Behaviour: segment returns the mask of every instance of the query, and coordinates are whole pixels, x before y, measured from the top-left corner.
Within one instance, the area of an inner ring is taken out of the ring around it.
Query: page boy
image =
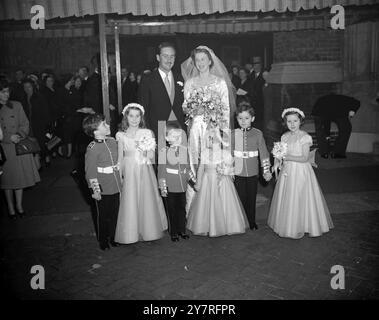
[[[166,131],[166,140],[169,146],[163,148],[160,152],[158,171],[158,178],[160,191],[163,198],[166,198],[166,209],[168,213],[169,227],[170,236],[173,242],[179,241],[179,236],[184,239],[190,238],[186,231],[186,192],[188,183],[194,184],[194,178],[188,162],[187,149],[182,143],[185,138],[185,134],[176,123],[172,122],[167,124]]]
[[[235,162],[235,185],[240,199],[243,204],[249,222],[250,230],[258,229],[255,219],[259,169],[259,163],[258,156],[263,170],[263,176],[266,181],[270,180],[272,176],[270,172],[270,162],[269,155],[262,132],[258,129],[252,127],[255,117],[255,113],[254,109],[248,101],[243,100],[237,105],[236,117],[240,128],[236,129],[232,131],[232,150]]]
[[[96,218],[98,239],[101,250],[111,249],[109,245],[114,246],[118,246],[114,239],[119,207],[119,194],[121,190],[121,182],[119,170],[117,165],[118,153],[117,143],[115,139],[107,136],[110,134],[110,127],[106,122],[104,116],[99,114],[94,114],[86,117],[83,121],[83,128],[85,133],[95,139],[88,145],[85,157],[85,169],[86,179],[91,190],[92,196],[96,201],[96,210],[97,216]]]

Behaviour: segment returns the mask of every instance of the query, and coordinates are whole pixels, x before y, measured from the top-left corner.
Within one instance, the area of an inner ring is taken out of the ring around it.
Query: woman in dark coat
[[[124,105],[123,107],[129,103],[137,102],[138,96],[138,85],[136,77],[134,72],[130,72],[126,83],[126,98],[124,102],[123,100]]]
[[[41,87],[40,92],[44,97],[47,102],[49,112],[50,126],[54,125],[56,128],[56,134],[61,138],[63,131],[61,118],[63,113],[60,107],[59,100],[59,96],[57,92],[57,87],[54,75],[52,74],[48,74],[43,78],[42,82],[43,82]],[[61,148],[62,147],[58,147],[58,153],[63,156]],[[53,156],[55,156],[57,152],[53,151]]]
[[[36,159],[38,164],[42,158],[45,162],[46,166],[50,166],[50,157],[47,149],[45,144],[46,140],[45,134],[46,134],[48,126],[51,121],[50,116],[48,105],[46,99],[38,92],[36,90],[33,83],[30,79],[23,80],[23,85],[25,93],[25,97],[23,102],[23,106],[31,127],[30,135],[35,137],[38,141],[39,145],[41,149],[40,155],[37,155]]]
[[[248,78],[248,74],[246,70],[247,69],[241,68],[239,70],[240,82],[238,86],[236,87],[237,91],[237,98],[243,96],[248,98],[251,104],[253,101],[253,82]],[[239,95],[238,90],[241,89],[246,92],[248,92],[245,94],[240,94]]]
[[[67,146],[67,150],[66,157],[70,158],[72,154],[72,145],[74,141],[75,137],[81,129],[81,119],[77,112],[77,110],[83,107],[83,98],[81,88],[81,79],[79,76],[75,77],[68,75],[63,82],[65,86],[57,90],[62,118],[62,134],[63,146]]]
[[[34,185],[41,180],[32,154],[16,155],[15,144],[25,137],[29,134],[29,122],[21,104],[16,101],[9,101],[9,84],[4,80],[0,80],[0,123],[3,133],[3,137],[1,144],[5,154],[6,160],[3,166],[3,173],[0,177],[0,188],[4,190],[8,207],[8,214],[10,218],[15,219],[17,214],[22,217],[25,213],[22,203],[23,195],[23,189]],[[14,195],[16,200],[16,207],[14,204]]]

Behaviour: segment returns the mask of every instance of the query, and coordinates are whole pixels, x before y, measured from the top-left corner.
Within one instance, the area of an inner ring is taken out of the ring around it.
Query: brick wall
[[[99,51],[99,43],[97,37],[75,37],[73,38],[29,38],[13,40],[1,41],[0,46],[1,57],[0,62],[0,69],[8,72],[12,72],[17,68],[23,68],[28,72],[37,71],[41,71],[46,68],[50,68],[54,70],[56,74],[72,73],[77,70],[79,66],[84,65],[90,66],[90,60],[93,55]]]
[[[331,30],[307,30],[303,31],[280,32],[274,33],[273,42],[273,51],[274,63],[294,61],[341,61],[343,54],[343,32]],[[267,141],[267,145],[271,149],[274,141],[279,141],[281,135],[285,130],[281,124],[281,114],[283,109],[289,107],[297,107],[303,110],[306,116],[306,121],[313,121],[310,116],[313,106],[318,98],[332,91],[338,91],[339,87],[339,83],[306,83],[302,84],[272,84],[271,105],[269,114],[265,114],[267,126],[265,137]],[[318,146],[315,133],[311,133],[314,144],[313,148]],[[335,132],[332,132],[331,144],[333,144],[335,139]]]
[[[274,45],[273,51],[274,58],[274,62],[299,61],[330,61],[341,60],[343,49],[343,32],[335,30],[306,30],[304,31],[276,32],[273,37]]]

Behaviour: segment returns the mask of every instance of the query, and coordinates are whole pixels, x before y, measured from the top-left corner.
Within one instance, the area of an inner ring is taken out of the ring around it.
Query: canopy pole
[[[103,110],[104,115],[108,123],[110,122],[109,99],[109,85],[108,72],[107,49],[106,39],[105,20],[105,14],[102,13],[98,15],[99,30],[100,52],[101,73],[102,85]]]
[[[117,88],[118,106],[118,113],[120,114],[122,111],[123,106],[122,103],[122,95],[121,74],[120,54],[119,39],[119,28],[117,23],[116,22],[114,26],[115,42],[115,49],[116,69]]]

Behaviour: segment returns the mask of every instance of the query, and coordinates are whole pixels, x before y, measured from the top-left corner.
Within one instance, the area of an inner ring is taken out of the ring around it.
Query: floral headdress
[[[137,103],[129,103],[129,104],[125,106],[122,112],[122,113],[124,116],[127,110],[128,109],[132,107],[137,108],[141,111],[142,115],[144,115],[145,111],[144,107],[141,105]]]
[[[296,112],[303,118],[305,118],[305,116],[304,112],[297,108],[287,108],[283,110],[281,117],[284,118],[285,116],[288,112]]]

